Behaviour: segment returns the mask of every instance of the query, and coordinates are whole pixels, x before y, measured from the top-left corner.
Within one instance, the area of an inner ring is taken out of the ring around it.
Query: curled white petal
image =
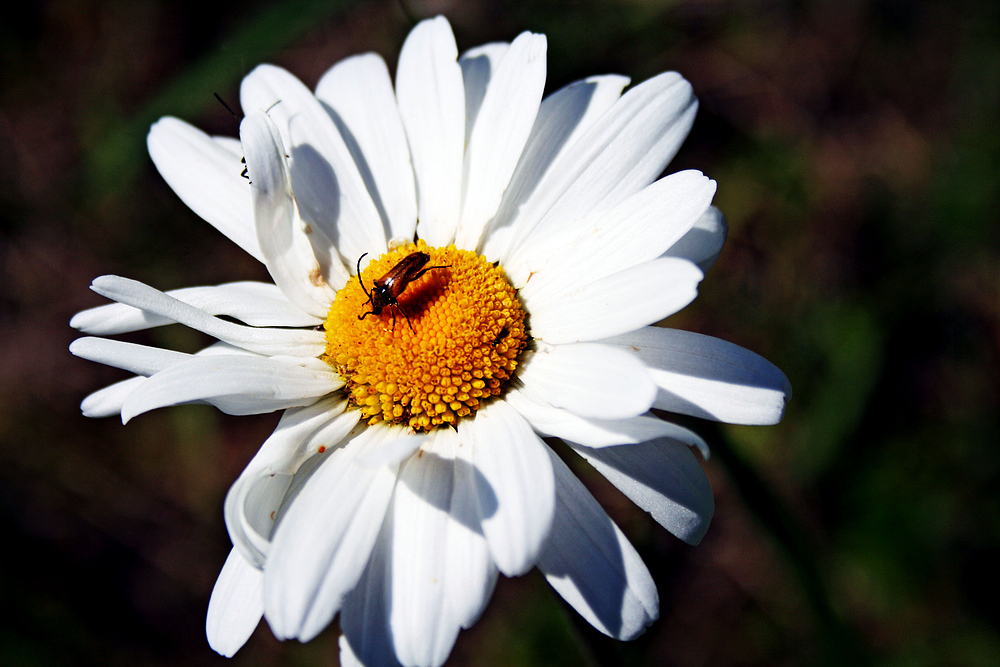
[[[120,342],[85,338],[74,342],[70,348],[71,352],[79,356],[136,372],[143,372],[150,375],[171,366],[190,359],[192,355]],[[85,398],[81,405],[81,409],[84,415],[90,417],[104,417],[120,414],[126,399],[147,381],[145,376],[139,376],[118,382],[95,392]],[[234,354],[253,355],[251,353],[218,341],[195,354],[199,356],[206,356],[220,354]],[[118,359],[118,353],[124,349],[128,349],[122,359]]]
[[[244,559],[237,550],[232,549],[216,581],[209,603],[206,621],[206,633],[210,647],[225,657],[232,657],[245,643],[260,622],[264,610],[262,590],[263,574]]]
[[[319,228],[305,222],[300,217],[292,194],[284,148],[277,128],[262,111],[246,116],[241,125],[240,131],[250,177],[255,224],[262,255],[269,272],[288,299],[303,310],[317,317],[323,317],[335,297],[337,285],[347,281],[340,258],[331,256],[332,244]]]
[[[310,241],[322,267],[335,272],[333,285],[340,287],[344,262],[349,265],[364,252],[381,251],[386,247],[386,231],[354,158],[328,110],[298,78],[282,68],[265,64],[257,67],[244,78],[241,87],[241,101],[250,118],[251,111],[264,110],[281,136],[275,142],[288,150],[290,184],[295,193],[295,201],[303,226],[311,232]],[[252,167],[249,174],[254,179]]]
[[[256,357],[244,355],[214,355],[206,357],[193,357],[181,363],[173,365],[149,378],[128,397],[122,407],[122,418],[124,423],[135,416],[156,408],[199,401],[207,402],[230,414],[257,414],[292,407],[312,404],[320,397],[344,386],[338,375],[321,361],[270,357]]]
[[[241,552],[244,558],[260,569],[264,565],[278,511],[292,482],[292,477],[310,456],[328,452],[341,443],[358,421],[358,411],[346,411],[346,401],[337,395],[318,400],[310,406],[289,409],[283,415],[278,425],[227,493],[224,506],[226,524],[233,543]]]
[[[134,377],[113,384],[94,392],[86,397],[81,404],[81,410],[84,416],[95,418],[107,417],[120,414],[125,401],[139,386],[146,381],[146,377]]]
[[[283,354],[306,357],[318,357],[325,349],[325,338],[323,332],[308,330],[269,328],[253,328],[222,320],[153,288],[136,281],[116,276],[100,276],[93,281],[92,289],[103,296],[136,308],[170,319],[244,349],[262,354]]]
[[[70,347],[70,352],[76,356],[131,372],[137,375],[149,376],[165,368],[187,360],[191,355],[175,351],[120,341],[95,337],[85,337],[74,340]]]
[[[314,326],[323,320],[301,310],[288,301],[277,286],[271,284],[248,281],[212,286],[185,288],[165,292],[165,294],[213,315],[227,315],[252,326],[276,326],[291,327]],[[76,314],[71,320],[70,325],[86,333],[97,335],[112,335],[171,324],[173,320],[123,304],[111,304],[86,310]]]

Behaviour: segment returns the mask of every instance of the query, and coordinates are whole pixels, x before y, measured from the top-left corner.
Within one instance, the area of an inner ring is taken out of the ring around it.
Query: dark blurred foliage
[[[590,73],[621,72],[638,81],[671,68],[690,79],[703,105],[691,136],[671,169],[698,168],[716,179],[731,238],[695,302],[669,324],[723,337],[766,355],[787,373],[796,392],[777,427],[728,427],[685,419],[709,439],[716,455],[706,464],[718,499],[713,527],[700,547],[683,546],[578,461],[571,461],[637,546],[658,582],[662,617],[635,643],[618,643],[594,632],[535,575],[502,582],[482,621],[459,638],[450,665],[1000,665],[1000,251],[1000,9],[988,0],[862,2],[693,0],[396,2],[106,2],[67,0],[26,4],[0,24],[0,445],[0,619],[0,665],[222,665],[202,634],[207,598],[229,546],[220,511],[225,492],[278,417],[230,418],[204,406],[167,409],[139,417],[124,428],[116,419],[88,420],[78,414],[80,399],[124,374],[68,355],[72,313],[103,302],[86,288],[95,275],[123,274],[164,289],[266,276],[262,268],[183,206],[156,173],[143,147],[146,128],[162,114],[177,115],[215,133],[236,135],[237,123],[212,97],[213,91],[236,103],[239,79],[259,61],[276,61],[313,86],[327,66],[350,53],[378,50],[392,66],[412,21],[442,11],[450,17],[461,49],[531,30],[549,35],[549,91]],[[336,628],[307,645],[277,642],[263,624],[232,665],[335,665]],[[131,336],[132,340],[193,351],[205,341],[191,331],[170,327]]]

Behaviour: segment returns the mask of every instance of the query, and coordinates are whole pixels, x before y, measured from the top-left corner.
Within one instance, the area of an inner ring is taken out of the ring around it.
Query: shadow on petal
[[[373,201],[383,226],[385,237],[392,238],[392,232],[389,217],[370,166],[355,136],[348,126],[337,112],[324,102],[321,102],[322,106],[332,118],[346,145],[356,165],[367,190]]]
[[[446,475],[450,484],[454,484],[453,489],[457,489],[462,480],[472,480],[472,487],[478,495],[478,513],[474,505],[453,506],[451,494],[429,497],[419,489],[411,485],[405,476],[401,478],[399,483],[406,484],[410,490],[435,507],[451,515],[453,519],[474,532],[482,534],[481,521],[494,515],[499,507],[499,500],[492,486],[482,473],[471,463],[462,459],[451,459],[422,449],[418,454],[432,467],[439,468],[443,480]]]
[[[290,173],[292,188],[302,221],[312,228],[312,233],[306,230],[319,265],[325,267],[340,262],[340,258],[331,255],[340,244],[337,223],[340,217],[340,186],[336,175],[330,164],[312,145],[300,144],[291,149],[291,164]],[[326,238],[319,239],[314,236],[317,230]]]

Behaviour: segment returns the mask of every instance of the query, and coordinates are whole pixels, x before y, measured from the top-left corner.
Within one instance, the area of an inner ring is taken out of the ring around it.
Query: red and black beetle
[[[361,278],[360,261],[369,253],[364,253],[357,261],[357,272],[361,286],[368,297],[366,303],[371,303],[372,309],[358,316],[358,320],[363,320],[368,314],[379,315],[386,308],[394,308],[403,314],[412,332],[412,326],[405,311],[400,306],[397,300],[411,282],[418,279],[430,270],[444,268],[448,268],[448,265],[424,267],[430,260],[430,255],[426,253],[417,251],[408,255],[395,264],[387,273],[380,278],[373,281],[373,285],[370,292],[365,286]],[[393,312],[393,330],[395,325],[395,312]]]

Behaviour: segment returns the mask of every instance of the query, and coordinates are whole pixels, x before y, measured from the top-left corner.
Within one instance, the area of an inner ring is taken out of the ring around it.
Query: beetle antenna
[[[362,254],[359,258],[357,262],[357,274],[362,288],[370,302],[372,299],[371,294],[365,287],[362,280],[361,275],[361,271],[360,266],[361,260],[368,254],[367,252]],[[358,319],[363,319],[362,317]]]
[[[228,103],[216,92],[212,93],[215,97],[222,105],[233,117],[235,120],[239,121],[240,119],[238,115]]]

